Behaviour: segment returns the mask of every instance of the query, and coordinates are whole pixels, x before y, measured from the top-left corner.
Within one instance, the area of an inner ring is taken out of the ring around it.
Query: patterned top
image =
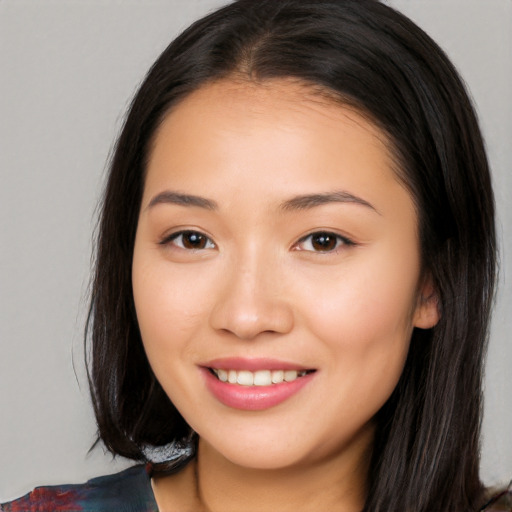
[[[494,496],[482,509],[482,511],[487,512],[512,512],[512,481],[508,488],[503,490]]]
[[[23,497],[8,503],[0,504],[0,512],[146,512],[159,512],[152,489],[149,475],[144,466],[138,465],[113,475],[95,478],[82,485],[67,485],[44,487],[39,487]],[[497,494],[482,508],[480,512],[512,512],[512,483],[509,488]]]
[[[116,474],[95,478],[82,485],[64,485],[44,487],[38,487],[28,494],[18,499],[8,503],[0,504],[0,511],[5,512],[142,512],[159,512],[151,486],[150,478],[143,465],[138,465]]]

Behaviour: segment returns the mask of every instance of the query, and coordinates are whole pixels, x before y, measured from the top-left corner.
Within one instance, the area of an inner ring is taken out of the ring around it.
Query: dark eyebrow
[[[372,204],[365,200],[346,191],[336,191],[327,193],[300,195],[290,199],[281,204],[281,209],[286,211],[291,210],[304,210],[331,203],[353,203],[367,207],[371,209],[380,215],[378,211]]]
[[[152,198],[147,207],[148,209],[153,207],[158,204],[173,204],[183,206],[189,206],[202,208],[210,210],[214,210],[218,208],[217,203],[214,201],[203,197],[171,191],[165,191],[158,194]]]

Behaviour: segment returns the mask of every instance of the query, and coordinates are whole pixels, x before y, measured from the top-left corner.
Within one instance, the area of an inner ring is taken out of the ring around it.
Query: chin
[[[309,451],[301,439],[291,440],[276,435],[270,436],[262,434],[256,436],[254,432],[247,436],[234,435],[211,439],[206,439],[200,435],[199,448],[199,454],[203,450],[207,450],[210,454],[214,453],[233,464],[244,468],[258,470],[278,470],[299,464],[310,457]]]
[[[271,447],[263,447],[257,449],[249,448],[234,449],[232,448],[221,452],[224,457],[234,465],[248,469],[257,470],[280,470],[292,467],[301,464],[305,458],[303,454],[299,455],[295,450],[284,449],[275,446]]]

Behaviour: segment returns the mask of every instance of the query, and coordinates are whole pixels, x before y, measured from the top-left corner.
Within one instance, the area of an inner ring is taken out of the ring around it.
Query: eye
[[[179,248],[186,250],[203,250],[216,248],[214,242],[208,237],[202,233],[190,230],[188,231],[182,231],[174,233],[160,242],[161,245],[167,245],[171,244]]]
[[[329,232],[314,232],[300,239],[296,246],[297,250],[301,250],[315,252],[322,252],[326,253],[333,252],[340,248],[343,245],[348,246],[355,245],[352,241],[335,233]]]

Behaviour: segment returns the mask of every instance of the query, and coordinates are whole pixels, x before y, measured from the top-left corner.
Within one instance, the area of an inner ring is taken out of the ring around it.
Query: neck
[[[340,512],[360,512],[364,504],[368,469],[367,442],[362,454],[360,449],[350,454],[344,453],[343,457],[338,456],[288,468],[264,470],[241,467],[230,462],[204,441],[200,439],[196,467],[196,487],[199,500],[207,512],[257,512],[266,511],[287,512],[329,510]]]

